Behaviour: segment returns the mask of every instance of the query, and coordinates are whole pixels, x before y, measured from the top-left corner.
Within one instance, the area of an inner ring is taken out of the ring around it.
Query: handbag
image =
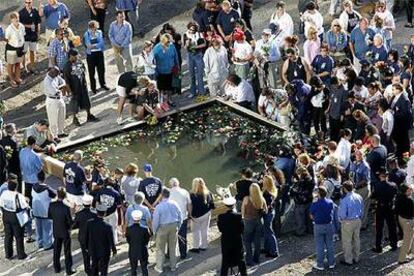
[[[16,194],[16,216],[20,226],[22,227],[29,221],[29,217],[28,210],[26,209],[21,209],[21,206],[19,201],[18,194]]]

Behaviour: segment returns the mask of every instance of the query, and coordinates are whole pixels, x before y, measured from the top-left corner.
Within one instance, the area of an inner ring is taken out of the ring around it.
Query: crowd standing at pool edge
[[[111,90],[105,76],[105,48],[111,46],[119,76],[114,87],[118,96],[117,124],[153,116],[158,117],[176,106],[173,95],[180,94],[183,59],[187,59],[190,82],[188,98],[220,97],[257,112],[262,116],[301,133],[301,138],[292,148],[281,144],[277,155],[266,161],[262,172],[254,172],[249,168],[242,168],[241,177],[220,195],[226,211],[218,216],[217,225],[221,234],[221,276],[233,273],[236,266],[240,275],[247,275],[247,268],[258,265],[264,258],[275,259],[280,255],[277,237],[281,234],[281,220],[292,201],[296,236],[313,235],[315,240],[315,270],[335,269],[336,265],[354,266],[360,261],[360,230],[374,229],[372,250],[376,253],[399,250],[398,264],[409,263],[414,239],[414,142],[410,143],[410,131],[413,127],[413,97],[414,33],[401,53],[392,47],[395,28],[393,0],[372,0],[376,8],[368,18],[358,12],[359,1],[331,0],[329,11],[332,21],[327,29],[317,1],[299,0],[300,24],[295,27],[283,1],[275,1],[274,12],[258,40],[252,33],[253,0],[203,0],[198,2],[182,35],[170,23],[164,24],[158,35],[146,42],[138,56],[132,56],[132,37],[140,32],[139,6],[143,0],[116,0],[116,17],[105,31],[107,0],[87,0],[91,19],[84,33],[77,34],[70,28],[71,10],[63,1],[49,0],[35,8],[33,0],[24,0],[22,10],[8,14],[11,24],[0,28],[0,43],[6,43],[5,58],[9,85],[16,90],[32,75],[39,74],[36,68],[36,53],[40,37],[40,26],[44,23],[49,67],[43,81],[47,117],[26,128],[22,142],[16,138],[17,129],[13,122],[4,122],[0,146],[0,200],[6,259],[15,259],[13,244],[15,240],[18,259],[23,261],[32,258],[25,253],[25,243],[35,242],[40,250],[53,250],[53,268],[57,274],[63,269],[59,258],[64,250],[64,269],[68,275],[74,274],[71,246],[71,231],[76,228],[87,275],[107,275],[109,263],[121,243],[127,242],[131,275],[137,275],[138,262],[143,275],[148,275],[149,241],[155,240],[156,256],[155,272],[176,271],[180,260],[188,259],[189,254],[201,254],[208,249],[209,223],[216,203],[204,180],[195,176],[190,192],[180,187],[179,179],[173,177],[166,184],[154,175],[151,163],[143,165],[144,178],[138,177],[139,167],[133,163],[109,172],[103,159],[97,155],[91,169],[85,169],[82,164],[83,152],[78,150],[64,168],[64,186],[54,190],[47,185],[40,153],[52,153],[64,137],[67,108],[75,126],[83,127],[77,116],[84,109],[88,122],[100,121],[91,112],[90,95]],[[401,1],[407,13],[406,28],[412,28],[413,1]],[[335,257],[334,246],[340,240],[344,257]],[[190,224],[193,237],[191,249],[187,248],[187,231]],[[86,54],[88,78],[79,51]],[[129,107],[129,118],[122,117],[126,103]],[[386,222],[387,240],[383,237]],[[375,225],[370,220],[373,213]]]

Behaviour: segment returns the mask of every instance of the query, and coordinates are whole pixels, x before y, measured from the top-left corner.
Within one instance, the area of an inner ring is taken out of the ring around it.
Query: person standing
[[[130,23],[125,20],[125,16],[123,11],[116,11],[116,20],[110,24],[109,31],[108,35],[114,52],[114,56],[118,71],[119,74],[129,71],[133,70],[132,54],[132,50],[131,46],[133,31]]]
[[[19,156],[20,146],[18,141],[16,137],[17,131],[15,123],[10,123],[4,126],[5,133],[0,141],[0,145],[5,149],[9,148],[12,152],[9,158],[6,154],[7,162],[7,168],[8,174],[13,174],[17,176],[18,186],[17,191],[21,193],[22,191],[22,177],[21,173]]]
[[[45,33],[47,43],[48,42],[52,34],[55,30],[59,28],[59,22],[64,18],[70,18],[70,12],[66,5],[62,3],[57,0],[47,0],[48,3],[46,5],[42,5],[42,0],[39,3],[39,14],[41,17],[45,16],[45,25],[46,29]]]
[[[221,238],[221,244],[222,260],[220,274],[222,276],[228,275],[228,269],[237,265],[241,276],[247,275],[245,259],[244,258],[243,240],[244,226],[241,214],[235,212],[234,207],[237,201],[234,197],[228,196],[222,200],[226,208],[225,213],[218,215],[217,224],[218,229],[222,233]]]
[[[407,257],[408,253],[413,250],[414,230],[414,202],[412,197],[413,191],[413,186],[410,184],[401,184],[400,191],[396,198],[395,205],[395,212],[398,217],[399,223],[403,231],[403,242],[400,251],[398,259],[399,264],[407,263],[410,260]]]
[[[145,178],[141,181],[139,186],[138,191],[144,193],[145,197],[144,204],[151,210],[149,211],[153,211],[156,205],[160,202],[162,198],[161,193],[163,186],[163,185],[160,179],[152,175],[152,165],[150,164],[145,164],[143,170],[144,170]]]
[[[414,185],[414,142],[411,142],[410,147],[410,152],[409,150],[410,157],[407,163],[407,165],[405,170],[407,175],[405,180],[407,184],[412,185]]]
[[[25,26],[19,22],[19,14],[16,12],[12,12],[9,17],[11,23],[5,30],[5,38],[7,42],[6,45],[5,57],[7,64],[7,72],[10,80],[10,84],[13,88],[17,88],[22,82],[20,65],[22,61],[22,57],[24,56],[25,32]]]
[[[282,79],[285,85],[289,83],[294,80],[299,79],[306,83],[310,79],[312,72],[310,65],[306,61],[306,60],[299,56],[298,50],[295,48],[288,48],[285,53],[287,58],[283,64],[282,69]]]
[[[84,270],[86,274],[90,275],[91,271],[91,264],[90,255],[88,251],[87,238],[87,224],[89,220],[93,220],[97,217],[96,213],[91,211],[91,206],[93,201],[93,197],[89,195],[85,194],[82,198],[83,209],[77,213],[76,212],[75,218],[73,222],[72,229],[79,229],[78,236],[78,240],[81,248],[83,259],[84,266]]]
[[[156,237],[156,246],[157,250],[156,255],[156,263],[154,270],[159,273],[163,273],[163,267],[165,256],[165,248],[167,247],[169,251],[170,263],[170,268],[172,272],[176,271],[177,260],[176,251],[178,235],[178,230],[183,222],[183,217],[177,203],[170,199],[170,190],[164,187],[161,194],[162,198],[161,202],[157,205],[153,214],[153,230]]]
[[[226,45],[227,46],[228,46],[232,39],[232,34],[234,30],[235,26],[235,21],[240,18],[239,13],[235,10],[232,7],[230,2],[226,0],[221,3],[221,10],[218,14],[215,22],[217,27],[218,33],[223,39]]]
[[[341,228],[342,246],[344,253],[344,260],[340,262],[346,265],[351,265],[359,262],[360,248],[360,239],[361,219],[363,218],[364,210],[364,206],[362,197],[358,194],[354,192],[353,182],[349,181],[345,181],[342,185],[342,190],[345,195],[345,197],[341,199],[339,206],[338,212],[338,216],[341,223]]]
[[[383,244],[382,240],[384,229],[384,220],[387,224],[388,230],[388,235],[392,251],[396,251],[398,249],[397,244],[397,237],[395,217],[394,208],[394,202],[397,192],[397,188],[396,184],[388,181],[387,177],[388,173],[385,167],[380,167],[377,172],[379,176],[379,182],[375,186],[371,198],[377,202],[375,211],[376,231],[375,247],[371,250],[377,253],[382,253],[383,248]]]
[[[97,27],[101,32],[103,37],[105,34],[105,20],[107,9],[107,0],[87,0],[87,3],[90,9],[90,16],[91,20],[96,21],[98,22]]]
[[[313,202],[310,208],[310,214],[312,219],[314,223],[314,233],[316,248],[316,263],[313,267],[317,270],[325,270],[324,264],[325,256],[328,262],[329,269],[333,269],[335,266],[335,254],[333,242],[334,228],[333,224],[334,208],[334,204],[331,200],[326,198],[327,192],[326,188],[324,186],[320,186],[317,190],[317,201]]]
[[[71,101],[73,112],[73,124],[76,126],[80,126],[80,123],[76,115],[78,114],[79,110],[86,110],[87,116],[87,122],[95,122],[100,120],[93,115],[92,116],[90,109],[91,109],[91,105],[86,82],[85,73],[85,68],[84,64],[80,61],[78,61],[78,51],[74,49],[69,51],[69,59],[65,66],[63,70],[63,74],[68,87],[72,96]]]
[[[37,244],[39,249],[43,248],[44,250],[48,250],[53,249],[53,236],[52,221],[48,217],[48,212],[51,200],[56,197],[56,193],[49,187],[44,183],[45,179],[45,173],[39,173],[38,178],[39,182],[33,185],[32,194],[33,199],[32,206],[32,212],[35,219],[36,231],[36,238]]]
[[[372,136],[371,141],[372,147],[371,151],[367,154],[366,159],[367,162],[371,170],[370,178],[373,189],[379,181],[379,178],[378,173],[380,169],[386,166],[387,156],[387,151],[385,147],[381,144],[381,140],[380,135],[376,134]]]
[[[228,60],[228,56],[226,48],[222,44],[222,39],[217,35],[212,38],[211,45],[206,51],[203,58],[204,62],[204,69],[207,79],[207,83],[209,90],[210,96],[219,96],[224,94],[224,88],[223,90],[224,83],[228,75],[228,66],[229,68]]]
[[[294,25],[293,21],[291,17],[286,11],[286,5],[284,1],[278,1],[276,4],[276,10],[272,15],[269,23],[273,23],[278,24],[280,29],[285,31],[286,35],[290,36],[293,35],[294,31]]]
[[[137,276],[137,269],[138,261],[140,262],[141,270],[143,276],[148,276],[148,256],[149,258],[148,250],[148,246],[150,235],[147,228],[141,226],[140,223],[143,213],[138,210],[134,210],[131,214],[133,224],[127,228],[126,233],[126,239],[129,245],[128,249],[128,253],[131,269],[131,276]]]
[[[46,110],[49,123],[50,132],[54,139],[57,138],[59,139],[67,136],[68,135],[64,132],[66,115],[66,105],[64,101],[64,96],[66,96],[66,83],[64,79],[59,75],[59,68],[54,66],[49,68],[43,83],[44,94],[46,95]]]
[[[24,53],[29,52],[29,64],[26,65],[25,57],[24,55],[22,60],[23,66],[29,73],[34,73],[35,62],[36,58],[36,53],[38,45],[38,42],[40,34],[40,28],[41,18],[37,9],[33,7],[33,0],[24,0],[25,5],[24,8],[19,11],[20,22],[24,25],[25,29],[25,36]]]
[[[278,199],[278,191],[274,182],[273,178],[269,175],[265,175],[263,178],[262,189],[263,193],[263,197],[265,200],[268,208],[266,212],[263,217],[264,223],[264,248],[266,252],[266,257],[274,258],[278,257],[279,253],[278,244],[274,231],[272,227],[273,225],[273,221],[275,217],[275,211],[274,206],[281,206],[275,202],[280,199]]]
[[[57,66],[60,70],[64,70],[63,69],[68,60],[68,53],[70,49],[64,40],[64,30],[59,28],[54,31],[56,37],[51,40],[48,46],[49,67],[52,67]]]
[[[96,207],[97,217],[87,222],[86,231],[86,241],[88,252],[92,262],[90,275],[99,275],[106,276],[108,273],[108,269],[110,258],[111,250],[113,255],[113,256],[117,254],[117,250],[115,246],[114,239],[113,229],[104,219],[107,208],[104,204],[98,204]]]
[[[358,74],[361,70],[361,66],[360,61],[366,59],[365,53],[369,51],[371,47],[373,42],[373,38],[375,34],[372,29],[368,28],[369,22],[367,18],[361,18],[359,22],[359,26],[354,28],[350,34],[349,44],[349,48],[351,52],[353,59],[353,63]]]
[[[134,210],[138,210],[142,212],[143,215],[142,215],[140,223],[141,227],[147,228],[149,233],[152,235],[153,231],[152,226],[152,219],[150,211],[147,207],[143,205],[143,203],[145,199],[145,195],[141,192],[136,192],[134,196],[134,203],[129,205],[125,213],[125,217],[123,229],[124,235],[127,227],[131,226],[134,222],[132,218],[131,214]]]
[[[87,63],[89,75],[90,85],[91,90],[93,94],[97,94],[96,86],[95,71],[97,71],[98,75],[99,82],[101,89],[107,91],[111,90],[106,86],[105,75],[105,67],[104,52],[105,48],[104,35],[103,31],[99,30],[99,23],[93,20],[88,23],[88,29],[84,35],[84,42],[86,47]]]
[[[60,258],[61,253],[62,245],[64,246],[65,266],[66,274],[71,275],[77,272],[71,268],[73,264],[71,249],[71,240],[70,233],[72,225],[72,220],[70,208],[63,202],[66,197],[66,190],[63,186],[57,189],[57,201],[50,203],[48,214],[49,219],[52,219],[53,223],[53,233],[54,239],[53,250],[53,265],[55,273],[60,273],[61,269]]]
[[[178,234],[179,238],[178,241],[180,257],[183,261],[187,256],[187,236],[188,220],[192,213],[192,204],[189,192],[183,188],[180,187],[180,183],[177,178],[172,178],[169,180],[170,188],[170,199],[178,204],[182,215],[183,221],[179,229]]]
[[[67,191],[67,196],[69,201],[74,203],[79,206],[83,205],[82,204],[82,197],[87,190],[86,183],[86,177],[84,169],[81,164],[80,164],[83,158],[83,152],[80,150],[76,150],[73,154],[72,161],[65,164],[63,169],[63,173],[64,181]]]
[[[140,183],[142,179],[138,177],[137,179],[137,174],[139,170],[137,165],[134,163],[130,163],[126,166],[125,170],[126,176],[121,183],[121,189],[125,197],[125,200],[129,206],[135,203],[134,198],[135,200],[135,195],[138,190]]]
[[[16,191],[18,185],[17,181],[13,181],[9,180],[7,186],[8,184],[8,189],[1,194],[0,199],[0,205],[2,213],[2,219],[4,227],[4,246],[5,258],[9,260],[13,259],[13,239],[17,240],[16,241],[17,257],[20,260],[24,260],[27,256],[25,252],[24,245],[24,226],[20,225],[20,223],[17,217],[17,212],[20,212],[29,208],[24,196]]]

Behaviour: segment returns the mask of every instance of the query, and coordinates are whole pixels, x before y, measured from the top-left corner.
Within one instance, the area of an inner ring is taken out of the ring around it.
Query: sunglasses
[[[335,23],[334,27],[340,27],[340,25],[336,24]]]
[[[31,2],[25,2],[25,4],[29,4],[28,5],[33,3]]]

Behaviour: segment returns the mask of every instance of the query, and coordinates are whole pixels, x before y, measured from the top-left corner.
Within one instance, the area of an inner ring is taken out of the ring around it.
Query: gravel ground
[[[338,264],[335,269],[324,272],[316,272],[311,269],[314,261],[314,245],[312,236],[301,238],[288,235],[282,236],[279,240],[280,257],[274,260],[262,258],[262,264],[249,270],[250,275],[303,275],[308,274],[329,275],[333,274],[338,275],[414,275],[414,267],[411,263],[401,266],[397,265],[397,252],[388,252],[389,247],[380,255],[372,254],[370,250],[373,240],[373,229],[361,233],[362,254],[360,263],[352,267],[348,267]],[[6,121],[16,122],[19,127],[25,127],[31,124],[34,120],[45,117],[44,97],[40,87],[41,76],[36,76],[29,79],[25,87],[15,90],[8,88],[0,88],[0,98],[6,100],[8,111],[5,117]],[[141,30],[146,33],[144,38],[134,38],[134,53],[136,54],[143,41],[150,38],[157,33],[163,23],[169,20],[181,32],[191,15],[191,8],[196,1],[192,0],[168,1],[158,0],[145,1],[142,7]],[[93,107],[92,111],[102,120],[97,123],[83,125],[79,128],[73,128],[68,120],[69,141],[90,135],[99,135],[102,128],[119,128],[115,123],[115,109],[116,96],[115,91],[108,93],[100,93],[91,97]],[[52,260],[52,252],[37,252],[33,244],[26,244],[26,252],[30,253],[31,259],[24,262],[15,260],[7,261],[3,258],[3,242],[0,240],[0,275],[53,275]],[[180,263],[176,275],[215,275],[221,261],[219,242],[219,234],[214,222],[210,229],[210,246],[209,250],[200,254],[190,254],[190,258]],[[253,22],[254,30],[256,36],[266,26],[273,10],[275,1],[271,0],[256,0]],[[71,23],[75,32],[79,33],[83,32],[89,15],[83,0],[64,0],[74,13]],[[110,275],[128,275],[127,245],[121,244],[116,257],[111,260]],[[403,28],[403,18],[398,18],[394,44],[397,48],[401,49],[403,44],[407,43],[412,30]],[[108,84],[111,88],[115,88],[116,70],[111,50],[107,50],[105,54],[107,65],[107,76]],[[77,275],[84,275],[79,246],[74,232],[72,247],[72,253],[74,257],[74,266],[78,271]],[[297,0],[287,1],[289,12],[298,25]],[[107,19],[108,24],[114,18],[113,9],[112,2]],[[39,69],[47,69],[45,60],[39,60]],[[341,244],[337,242],[336,247],[338,258],[341,254]],[[326,0],[322,5],[323,15],[327,14],[327,4]],[[151,249],[150,262],[153,268],[155,255]],[[12,9],[3,10],[0,5],[0,17]],[[180,95],[179,106],[187,103]],[[40,57],[44,57],[45,47],[40,49]],[[150,269],[150,274],[155,275],[154,270]],[[155,13],[148,13],[151,8]],[[80,117],[82,122],[86,117]],[[185,78],[184,84],[188,83]],[[191,245],[191,234],[189,238]]]

